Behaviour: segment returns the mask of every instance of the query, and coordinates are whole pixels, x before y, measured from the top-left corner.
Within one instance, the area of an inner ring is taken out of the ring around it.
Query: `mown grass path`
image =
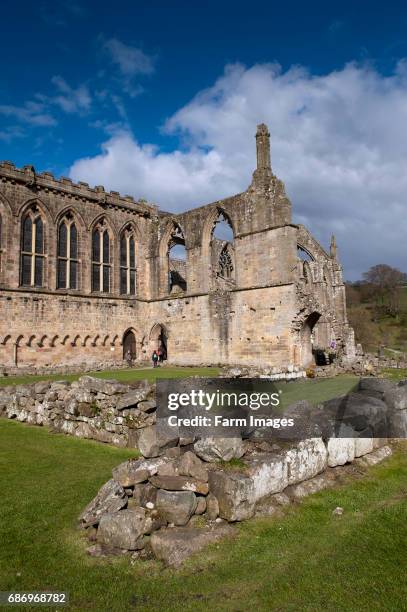
[[[362,611],[405,610],[407,598],[406,582],[407,508],[407,449],[401,447],[389,460],[369,470],[368,475],[334,490],[324,491],[289,509],[285,518],[250,521],[237,526],[237,537],[214,547],[188,562],[180,572],[165,569],[156,561],[130,563],[128,558],[98,561],[85,555],[86,542],[76,528],[76,519],[81,510],[108,478],[112,467],[132,455],[132,451],[114,448],[49,432],[44,428],[33,427],[12,421],[0,420],[0,590],[67,590],[70,595],[70,609],[108,611],[198,610],[245,611],[249,609],[289,611],[309,610]],[[332,511],[337,505],[344,508],[343,516],[333,516]]]

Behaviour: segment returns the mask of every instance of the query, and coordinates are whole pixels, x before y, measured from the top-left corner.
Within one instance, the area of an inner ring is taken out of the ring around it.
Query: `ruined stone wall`
[[[115,362],[123,358],[122,338],[125,331],[130,329],[134,330],[137,344],[136,353],[141,359],[143,349],[142,340],[144,335],[139,327],[139,303],[133,300],[105,299],[95,296],[70,296],[38,291],[36,295],[26,291],[0,293],[0,319],[2,326],[0,349],[0,364],[8,366],[23,365],[44,366],[59,363],[70,365],[76,364],[106,362]]]
[[[148,308],[149,318],[147,327],[153,326],[155,321],[160,321],[165,331],[169,358],[172,363],[187,364],[219,364],[223,363],[242,364],[267,364],[286,368],[292,361],[291,357],[293,349],[290,327],[291,317],[296,298],[293,284],[240,291],[215,291],[208,295],[186,296],[182,298],[161,300],[151,303]]]
[[[115,381],[84,376],[77,381],[70,383],[65,380],[53,382],[46,381],[28,385],[9,386],[0,390],[0,416],[34,425],[47,426],[53,431],[90,439],[123,447],[136,447],[140,430],[156,423],[155,387],[146,381],[138,381],[128,386]]]
[[[153,205],[82,183],[74,184],[68,179],[57,180],[49,173],[36,174],[31,165],[18,170],[8,161],[0,165],[0,366],[37,366],[108,362],[115,363],[123,357],[129,333],[133,334],[132,358],[137,361],[149,359],[154,348],[165,344],[168,362],[180,364],[265,364],[285,370],[290,367],[307,367],[313,358],[312,348],[326,349],[334,339],[343,355],[354,357],[353,333],[347,322],[344,284],[335,249],[329,255],[306,229],[291,223],[291,204],[285,193],[284,185],[265,165],[270,158],[267,126],[261,125],[256,136],[258,165],[249,188],[243,193],[179,214],[162,213]],[[43,262],[43,279],[39,284],[31,273],[31,284],[24,278],[22,228],[28,214],[40,215],[44,228],[44,248],[38,259]],[[77,228],[77,283],[73,288],[60,288],[58,265],[61,223],[68,216]],[[104,269],[93,266],[92,234],[99,227],[109,236],[110,252]],[[135,240],[135,267],[123,269],[123,251],[120,246],[125,236]],[[228,223],[233,234],[232,242],[215,239],[214,227],[220,217]],[[110,287],[95,289],[93,282],[95,269],[110,273]],[[231,262],[228,277],[220,275],[220,256],[225,245]],[[170,260],[170,250],[175,245],[185,245],[186,261]],[[298,245],[309,254],[310,262],[301,262],[296,254]],[[170,283],[170,271],[178,272],[183,282]]]

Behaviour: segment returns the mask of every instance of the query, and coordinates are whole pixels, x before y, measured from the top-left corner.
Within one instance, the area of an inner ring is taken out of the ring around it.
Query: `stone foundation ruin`
[[[142,380],[127,386],[115,381],[85,376],[75,382],[42,382],[3,389],[0,393],[0,415],[35,425],[47,425],[53,431],[136,449],[142,457],[126,461],[113,470],[112,477],[100,490],[81,515],[80,523],[90,541],[89,554],[99,556],[131,553],[143,558],[153,555],[170,565],[179,566],[183,560],[209,543],[234,534],[233,523],[257,517],[279,515],[282,507],[309,494],[336,484],[354,463],[359,470],[388,456],[391,451],[387,438],[371,438],[364,424],[355,426],[358,437],[315,437],[299,441],[263,440],[255,430],[246,438],[181,438],[174,427],[157,426],[155,386]],[[361,378],[356,390],[346,396],[347,409],[357,415],[356,423],[369,421],[382,423],[388,436],[395,438],[407,438],[407,380],[397,384],[385,379]],[[305,401],[291,407],[293,411],[299,410],[302,414],[320,410],[336,419],[345,398],[336,398],[314,408]]]
[[[79,520],[91,543],[87,553],[96,556],[131,553],[141,558],[148,558],[152,555],[175,567],[210,543],[234,534],[232,523],[257,517],[280,515],[281,507],[312,493],[334,485],[349,471],[349,466],[354,463],[359,470],[376,463],[390,455],[392,451],[387,439],[369,437],[364,421],[383,422],[386,432],[394,438],[407,437],[407,380],[397,385],[385,379],[361,379],[356,391],[346,397],[347,409],[356,415],[354,427],[360,437],[317,437],[295,442],[287,441],[258,440],[256,430],[248,439],[234,438],[176,438],[172,427],[166,436],[164,427],[147,426],[139,438],[139,448],[143,457],[123,462],[113,470],[111,479],[100,490],[81,515]],[[344,397],[324,402],[322,410],[337,419]],[[301,412],[314,410],[301,402]]]

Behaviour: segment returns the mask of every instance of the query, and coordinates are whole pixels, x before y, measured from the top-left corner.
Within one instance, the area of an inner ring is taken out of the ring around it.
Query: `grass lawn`
[[[122,369],[108,370],[92,372],[80,372],[76,374],[54,374],[46,375],[14,376],[0,377],[0,386],[4,386],[22,384],[27,384],[44,380],[65,380],[72,381],[77,380],[80,376],[87,375],[105,379],[114,379],[124,383],[129,383],[136,380],[145,379],[153,381],[159,378],[176,378],[194,376],[210,377],[211,376],[216,377],[219,373],[220,369],[215,367],[174,367],[164,366],[159,368]]]
[[[382,375],[387,378],[397,381],[399,380],[403,380],[407,379],[407,369],[405,368],[387,368],[382,371]]]
[[[283,406],[305,399],[315,404],[337,396],[345,394],[357,384],[358,377],[345,375],[324,379],[304,379],[287,383],[283,381],[276,381],[276,387],[282,390]],[[130,382],[144,378],[152,381],[158,378],[180,378],[193,376],[208,377],[217,377],[221,369],[214,367],[199,368],[195,367],[173,367],[165,366],[159,368],[114,370],[85,373],[100,378],[116,379],[122,382]],[[11,377],[0,377],[0,386],[32,383],[41,380],[77,380],[83,373],[68,375],[62,375]]]
[[[312,404],[316,404],[338,396],[344,395],[350,391],[357,385],[359,378],[351,375],[345,375],[332,378],[306,379],[286,383],[283,381],[277,381],[276,384],[277,389],[282,390],[282,406],[287,406],[298,401],[306,399]]]
[[[125,611],[130,610],[206,610],[245,611],[249,607],[258,610],[396,611],[406,609],[407,475],[407,449],[402,447],[390,459],[370,470],[367,477],[350,482],[335,490],[325,491],[309,498],[302,505],[290,507],[284,519],[262,519],[238,525],[238,538],[217,545],[186,564],[182,570],[170,571],[154,561],[130,563],[128,558],[105,560],[91,559],[84,554],[85,542],[75,527],[77,516],[102,483],[109,478],[111,468],[133,454],[130,450],[116,449],[89,441],[51,434],[44,428],[32,427],[12,421],[0,420],[0,474],[2,501],[0,508],[0,590],[65,590],[70,593],[71,610]],[[332,511],[337,505],[345,508],[342,517],[333,516]]]

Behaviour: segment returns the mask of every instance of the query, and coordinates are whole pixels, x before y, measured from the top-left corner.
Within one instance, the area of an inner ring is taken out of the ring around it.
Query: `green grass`
[[[213,377],[217,376],[219,372],[219,368],[215,367],[173,367],[166,366],[155,368],[125,369],[108,370],[93,372],[81,372],[74,374],[60,374],[0,377],[0,386],[24,384],[47,380],[63,380],[72,381],[77,380],[80,376],[87,375],[105,379],[113,379],[121,382],[128,383],[136,380],[145,379],[153,381],[159,378],[176,378],[192,376]]]
[[[298,401],[306,399],[312,404],[316,404],[338,396],[344,395],[353,389],[356,385],[359,379],[358,377],[349,375],[344,375],[332,378],[310,379],[305,379],[293,382],[278,381],[275,386],[282,391],[281,400],[281,405],[285,407]]]
[[[359,611],[406,610],[406,574],[407,513],[405,500],[407,493],[407,450],[402,448],[390,459],[370,470],[367,477],[350,482],[334,490],[325,491],[309,498],[302,505],[290,507],[285,518],[250,521],[237,527],[238,537],[215,546],[191,560],[179,572],[165,569],[156,561],[130,563],[128,558],[98,560],[87,557],[84,551],[86,544],[75,526],[78,514],[109,476],[112,467],[132,455],[131,451],[113,448],[88,441],[48,433],[46,429],[4,420],[0,423],[0,590],[68,590],[71,610],[125,611],[186,610],[246,611],[248,607],[262,611]],[[337,506],[345,508],[342,517],[332,516],[332,510]]]
[[[382,370],[382,375],[385,377],[396,381],[401,380],[406,380],[407,378],[407,369],[405,368],[386,368]]]
[[[354,376],[339,376],[334,378],[324,379],[305,379],[287,383],[283,381],[276,382],[276,387],[282,390],[282,406],[287,406],[292,403],[305,399],[315,404],[348,392],[356,385],[358,378]],[[157,378],[177,378],[193,376],[208,377],[216,377],[219,373],[219,368],[213,367],[200,368],[190,367],[167,367],[160,368],[115,370],[89,373],[87,374],[101,378],[115,379],[126,383],[145,378],[153,382]],[[66,375],[11,377],[0,378],[0,386],[32,383],[42,380],[77,380],[82,374],[78,373],[73,375]]]

